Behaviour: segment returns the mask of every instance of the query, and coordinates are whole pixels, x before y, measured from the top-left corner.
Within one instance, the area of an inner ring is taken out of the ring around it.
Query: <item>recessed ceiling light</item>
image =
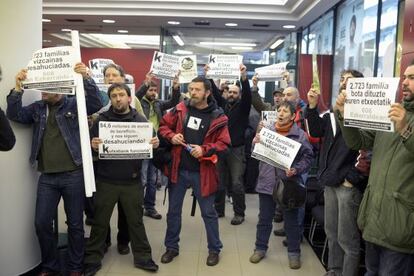
[[[63,32],[69,32],[72,30],[70,29],[65,28],[60,30]]]
[[[179,49],[179,50],[174,51],[174,54],[188,55],[192,55],[194,53],[191,51],[183,50]]]
[[[121,33],[128,33],[128,30],[119,30],[116,32]]]
[[[293,29],[297,27],[294,25],[283,25],[283,28],[288,29]]]
[[[51,43],[53,41],[49,40],[46,40],[46,39],[42,41],[45,43]]]
[[[231,27],[235,27],[239,25],[236,23],[226,23],[225,26]]]
[[[109,19],[105,19],[101,21],[104,23],[106,23],[111,24],[117,22],[115,20]]]
[[[42,18],[42,22],[47,23],[52,21],[49,19],[44,18],[43,20]]]
[[[272,52],[271,51],[270,56],[275,56],[276,54],[276,52]]]
[[[171,25],[178,25],[181,23],[178,21],[168,21],[167,23]]]

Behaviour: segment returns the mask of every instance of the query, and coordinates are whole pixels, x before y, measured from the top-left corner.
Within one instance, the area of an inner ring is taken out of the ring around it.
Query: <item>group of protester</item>
[[[260,161],[256,190],[259,198],[259,213],[254,251],[249,262],[259,263],[266,255],[275,215],[283,217],[285,236],[290,269],[298,269],[302,266],[300,246],[303,234],[304,206],[277,208],[272,194],[281,182],[295,183],[305,189],[310,168],[318,153],[318,181],[324,188],[325,214],[325,229],[328,239],[329,255],[327,275],[357,275],[360,262],[361,233],[365,243],[365,263],[368,275],[410,275],[414,270],[414,214],[413,210],[414,186],[413,180],[414,140],[412,133],[414,105],[414,65],[408,66],[402,80],[403,101],[392,105],[388,115],[395,126],[395,132],[368,131],[344,126],[343,111],[346,95],[345,87],[349,78],[364,77],[357,70],[342,71],[338,97],[332,111],[321,115],[317,108],[320,92],[312,87],[307,94],[307,103],[300,99],[298,88],[291,86],[274,92],[274,105],[264,103],[258,93],[258,78],[253,76],[251,88],[248,80],[246,66],[240,65],[241,82],[218,88],[215,82],[202,76],[194,78],[188,86],[187,97],[182,97],[178,77],[173,80],[171,98],[165,101],[158,100],[158,86],[151,71],[135,94],[125,82],[125,73],[120,65],[110,64],[103,71],[106,83],[110,85],[106,94],[100,91],[83,63],[77,63],[73,69],[83,77],[87,110],[90,120],[91,149],[95,157],[102,141],[99,137],[99,122],[151,122],[155,130],[150,143],[156,153],[160,146],[168,149],[169,161],[161,165],[163,173],[168,177],[168,197],[167,226],[164,243],[166,250],[161,257],[161,263],[168,263],[178,256],[183,202],[188,188],[192,188],[193,194],[199,205],[206,230],[208,253],[206,264],[210,266],[218,265],[223,244],[220,239],[218,218],[225,215],[226,189],[231,192],[234,215],[230,224],[239,226],[245,219],[246,206],[243,179],[246,163],[245,143],[251,109],[277,111],[277,121],[268,129],[300,143],[300,148],[290,168],[281,169]],[[155,272],[159,268],[153,259],[143,220],[143,215],[156,219],[162,219],[155,207],[155,180],[158,171],[152,159],[106,160],[95,158],[96,193],[89,207],[91,234],[85,246],[83,216],[85,206],[82,164],[76,98],[42,91],[42,99],[27,106],[22,106],[22,82],[26,79],[27,71],[22,69],[16,76],[16,84],[7,97],[7,117],[16,122],[33,125],[33,135],[30,162],[37,165],[39,176],[35,216],[35,225],[42,256],[42,275],[61,275],[57,247],[52,223],[55,218],[59,201],[63,197],[68,228],[68,255],[67,268],[71,275],[94,275],[101,267],[105,253],[111,244],[109,222],[114,206],[118,205],[118,222],[117,249],[120,254],[127,254],[132,251],[134,265],[138,268]],[[0,150],[10,150],[16,139],[4,114],[0,109]],[[260,143],[261,122],[252,141],[253,145]],[[217,167],[211,160],[212,155],[219,155]]]

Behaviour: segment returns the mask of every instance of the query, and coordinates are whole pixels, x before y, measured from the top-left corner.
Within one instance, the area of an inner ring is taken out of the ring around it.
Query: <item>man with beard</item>
[[[227,126],[227,118],[211,97],[211,88],[210,81],[202,77],[197,77],[189,84],[190,100],[182,102],[164,116],[160,123],[159,134],[172,144],[171,155],[172,159],[168,174],[169,178],[169,203],[167,217],[167,229],[164,243],[167,251],[161,257],[161,263],[170,263],[179,253],[179,238],[181,227],[181,216],[184,197],[189,186],[193,188],[194,195],[198,201],[206,230],[209,254],[206,262],[208,266],[215,266],[219,261],[219,256],[222,246],[219,236],[218,217],[214,207],[215,192],[217,191],[217,171],[215,165],[210,161],[200,159],[226,150],[230,142],[230,138]]]
[[[178,104],[180,97],[180,92],[178,78],[174,79],[172,95],[170,100],[163,101],[158,99],[158,86],[153,80],[154,76],[151,72],[147,73],[145,81],[137,91],[136,94],[137,98],[141,101],[142,108],[145,115],[148,120],[153,123],[154,130],[158,131],[160,121],[164,112]],[[152,161],[149,159],[143,161],[142,168],[142,182],[145,187],[144,206],[144,215],[156,219],[161,219],[162,215],[158,213],[155,208],[156,192],[156,184],[157,170]]]
[[[371,169],[367,186],[359,209],[357,222],[363,238],[366,242],[365,263],[367,271],[366,275],[411,275],[414,271],[414,219],[413,215],[414,181],[414,136],[412,135],[414,123],[414,64],[407,66],[402,79],[402,85],[403,99],[402,103],[396,103],[392,104],[388,113],[389,119],[394,123],[395,131],[391,132],[364,130],[351,127],[345,127],[343,118],[346,93],[340,93],[336,101],[335,109],[345,141],[350,148],[355,150],[364,149],[372,149],[372,156]]]
[[[141,159],[113,160],[105,160],[99,159],[96,165],[96,183],[95,206],[94,222],[92,226],[90,237],[87,244],[85,252],[84,268],[85,276],[93,275],[101,268],[101,264],[104,254],[104,245],[108,230],[108,226],[115,204],[121,201],[126,218],[131,244],[132,252],[134,259],[134,265],[138,268],[150,271],[157,271],[158,267],[152,259],[150,246],[147,238],[145,229],[142,218],[143,216],[143,194],[140,176],[141,166]],[[108,111],[102,113],[94,124],[91,130],[91,145],[93,150],[97,152],[102,141],[99,137],[99,122],[103,121],[108,122],[147,122],[146,118],[141,115],[134,109],[130,108],[131,96],[131,92],[128,86],[122,83],[115,83],[110,86],[108,90],[111,106]],[[154,148],[158,147],[159,142],[157,137],[153,137],[150,142]]]
[[[335,119],[333,112],[327,112],[321,117],[317,109],[319,92],[311,87],[307,95],[309,104],[306,109],[305,118],[307,119],[310,133],[313,137],[323,138],[319,157],[318,180],[320,184],[324,189],[325,230],[328,240],[329,255],[327,276],[344,275],[357,275],[360,261],[360,234],[356,222],[359,205],[368,180],[369,166],[369,160],[365,157],[370,156],[363,150],[358,158],[358,151],[349,149],[346,145],[338,123]],[[345,92],[347,81],[351,78],[363,78],[362,74],[355,70],[346,70],[341,73],[339,93]]]
[[[247,76],[246,66],[240,64],[241,80],[241,93],[239,85],[229,85],[228,99],[224,99],[215,85],[213,80],[211,80],[212,90],[214,96],[219,106],[223,109],[229,120],[228,126],[231,139],[231,145],[226,153],[220,159],[219,163],[220,183],[215,202],[215,207],[219,217],[225,216],[225,188],[230,187],[233,204],[234,216],[231,221],[231,225],[240,225],[244,220],[246,206],[245,203],[245,194],[243,177],[245,172],[245,134],[248,127],[251,104],[251,96],[250,85]],[[207,66],[204,70],[208,70]]]
[[[56,238],[53,227],[53,220],[55,219],[60,198],[63,197],[68,228],[68,258],[67,265],[71,275],[81,275],[84,247],[83,211],[84,205],[84,186],[77,106],[76,97],[67,97],[61,94],[42,93],[42,99],[27,106],[22,106],[23,91],[22,83],[27,77],[27,70],[23,69],[15,77],[15,87],[7,97],[7,115],[10,120],[24,124],[33,125],[33,134],[30,161],[33,166],[37,160],[38,170],[41,174],[38,183],[35,217],[35,223],[36,233],[39,241],[42,258],[42,271],[40,275],[60,275],[60,268]],[[77,63],[74,68],[75,72],[82,75],[86,98],[87,113],[91,114],[103,107],[98,95],[99,90],[95,83],[87,74],[86,66],[82,63]]]

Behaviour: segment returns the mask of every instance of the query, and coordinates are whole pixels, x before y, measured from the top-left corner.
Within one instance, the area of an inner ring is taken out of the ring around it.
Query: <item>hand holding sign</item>
[[[157,136],[153,137],[152,137],[150,141],[151,146],[152,144],[153,149],[155,149],[159,147],[159,140]]]
[[[79,74],[81,74],[84,79],[88,78],[88,69],[84,63],[80,62],[79,62],[75,64],[74,71]]]
[[[240,71],[242,80],[245,81],[247,78],[247,69],[245,65],[244,64],[240,64]]]
[[[344,116],[344,106],[346,99],[346,91],[344,90],[342,90],[341,94],[340,92],[336,100],[336,103],[333,109],[335,110],[333,111],[339,111],[342,117]]]
[[[152,81],[155,77],[155,76],[152,72],[152,70],[148,72],[145,77],[144,83],[146,86],[150,86],[150,85]]]
[[[286,174],[287,177],[291,177],[297,174],[297,172],[295,168],[289,168],[291,169],[287,169],[285,170]]]
[[[252,77],[252,79],[253,87],[257,88],[259,80],[257,73]]]
[[[102,139],[101,139],[98,137],[93,137],[91,141],[91,146],[94,151],[98,152],[99,148],[99,144],[103,143]]]
[[[15,91],[20,92],[22,91],[22,86],[23,86],[22,82],[27,79],[27,69],[23,69],[16,75],[15,80]]]
[[[180,83],[179,79],[180,71],[178,71],[178,73],[173,80],[173,89],[176,90],[180,88]]]
[[[393,123],[394,123],[395,129],[395,130],[401,134],[403,133],[407,126],[407,124],[406,111],[402,105],[398,103],[393,103],[395,104],[392,104],[390,109],[388,113],[388,116]]]

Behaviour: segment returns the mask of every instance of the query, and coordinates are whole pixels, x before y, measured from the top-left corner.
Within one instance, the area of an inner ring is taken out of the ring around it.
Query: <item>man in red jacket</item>
[[[228,119],[211,98],[211,86],[210,81],[202,77],[196,77],[189,85],[189,91],[191,98],[187,101],[182,102],[164,116],[160,123],[159,134],[172,144],[171,154],[172,158],[168,173],[169,177],[169,206],[167,216],[167,229],[165,240],[166,252],[162,255],[161,263],[170,263],[179,253],[179,238],[181,227],[181,216],[184,197],[188,186],[192,186],[194,194],[199,204],[206,230],[209,254],[207,260],[207,265],[214,266],[219,262],[219,255],[222,245],[219,236],[218,217],[214,207],[215,193],[217,189],[217,181],[218,177],[215,164],[207,160],[199,160],[203,157],[208,157],[216,153],[226,150],[230,142],[230,138],[227,125]]]

